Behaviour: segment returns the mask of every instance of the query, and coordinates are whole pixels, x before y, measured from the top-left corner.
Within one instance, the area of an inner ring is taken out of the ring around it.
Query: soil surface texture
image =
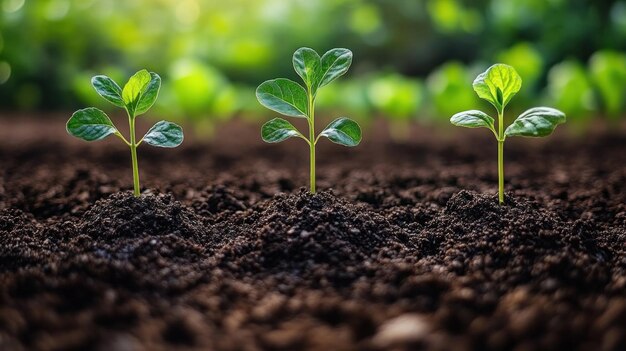
[[[133,198],[129,151],[117,139],[88,144],[64,134],[64,115],[35,119],[24,116],[0,119],[0,350],[114,350],[127,351],[170,350],[434,350],[516,350],[626,350],[626,132],[617,128],[578,137],[563,127],[547,139],[509,138],[505,147],[506,205],[497,204],[496,142],[488,132],[414,127],[407,141],[390,141],[383,123],[366,126],[362,145],[349,149],[323,141],[318,148],[318,194],[308,194],[308,148],[300,139],[269,146],[260,141],[258,126],[239,121],[220,126],[212,142],[190,134],[181,148],[170,150],[143,146],[138,150],[143,196]]]

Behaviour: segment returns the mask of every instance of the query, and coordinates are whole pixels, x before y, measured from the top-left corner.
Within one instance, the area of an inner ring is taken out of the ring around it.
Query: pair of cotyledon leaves
[[[497,64],[492,66],[474,80],[473,87],[479,97],[491,103],[496,109],[498,114],[502,114],[506,106],[521,87],[522,79],[513,67],[503,64]],[[552,133],[557,125],[565,122],[566,118],[564,112],[548,107],[536,107],[528,110],[523,113],[510,125],[505,129],[504,136],[511,136],[538,137],[546,136]],[[494,118],[481,111],[471,110],[458,113],[451,117],[451,124],[471,128],[485,127],[492,130],[498,138],[494,125]]]
[[[131,119],[148,111],[157,99],[161,84],[161,79],[157,73],[150,73],[146,70],[141,70],[131,77],[123,89],[109,77],[101,75],[92,78],[92,84],[99,95],[116,106],[126,109]],[[87,141],[94,141],[103,139],[112,134],[122,136],[109,117],[101,110],[92,107],[76,111],[67,123],[67,130],[71,135]],[[146,133],[142,140],[149,144],[154,146],[171,148],[180,145],[183,140],[183,132],[181,127],[171,122],[165,121],[159,121]]]
[[[327,52],[321,57],[311,48],[300,48],[293,54],[293,65],[295,70],[305,83],[306,88],[291,80],[282,78],[270,80],[263,83],[257,88],[256,95],[259,102],[267,108],[286,116],[309,119],[311,114],[309,102],[314,100],[318,90],[346,73],[352,62],[352,52],[347,49],[333,49]],[[342,116],[330,123],[320,134],[335,143],[346,146],[357,146],[361,140],[361,129],[356,122]],[[264,124],[262,128],[262,137],[264,141],[271,143],[281,142],[291,137],[299,137],[308,141],[290,122],[281,118],[275,118]]]

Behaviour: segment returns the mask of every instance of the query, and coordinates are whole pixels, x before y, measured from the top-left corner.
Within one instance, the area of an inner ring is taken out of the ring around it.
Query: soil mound
[[[202,219],[168,195],[143,195],[138,198],[129,193],[118,193],[95,203],[84,215],[74,231],[75,235],[68,249],[70,256],[64,265],[68,272],[79,270],[88,275],[114,282],[118,279],[120,283],[136,288],[151,289],[161,286],[166,291],[183,289],[203,275],[198,265],[203,265],[211,244],[206,246],[202,243],[213,241],[208,228],[204,225]]]
[[[566,287],[573,294],[595,291],[603,291],[611,279],[611,250],[604,245],[604,235],[591,224],[583,221],[571,222],[563,220],[556,214],[531,201],[520,198],[507,198],[505,205],[499,205],[496,196],[486,195],[468,191],[461,191],[449,200],[441,216],[429,223],[424,232],[433,244],[436,254],[432,258],[458,275],[463,275],[485,284],[497,283],[502,292],[517,286],[528,284],[540,291],[551,293]]]
[[[213,222],[223,221],[238,211],[243,211],[249,207],[242,194],[236,194],[233,190],[222,185],[208,186],[195,196],[191,206],[197,214],[208,218]]]
[[[171,195],[144,195],[136,197],[127,192],[120,192],[97,202],[84,214],[77,229],[81,234],[88,235],[95,240],[104,241],[117,240],[121,238],[140,238],[148,236],[156,237],[171,234],[182,238],[193,239],[201,238],[206,231],[201,219],[174,199]]]
[[[46,259],[42,253],[48,250],[41,242],[39,235],[40,228],[35,220],[30,216],[19,210],[13,209],[0,210],[0,272],[15,270],[33,266],[39,263],[44,263]]]
[[[245,213],[247,225],[242,226],[243,232],[222,253],[221,265],[250,273],[281,273],[301,277],[310,274],[335,281],[351,281],[357,279],[368,270],[368,266],[377,259],[402,250],[403,246],[398,237],[400,229],[388,222],[386,218],[369,210],[364,206],[351,204],[337,197],[329,190],[312,195],[303,189],[296,194],[281,194]],[[242,220],[233,217],[230,224],[235,225]],[[351,268],[345,271],[342,266]]]

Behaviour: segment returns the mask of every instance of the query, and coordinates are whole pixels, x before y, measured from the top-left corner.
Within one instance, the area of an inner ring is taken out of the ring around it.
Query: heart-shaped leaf
[[[484,127],[495,131],[494,126],[494,118],[481,111],[477,110],[471,110],[467,111],[461,112],[452,116],[450,120],[453,125],[465,127],[469,128],[473,128]]]
[[[270,143],[277,143],[285,140],[292,137],[298,137],[306,139],[291,123],[284,119],[280,118],[275,118],[265,123],[262,127],[262,138],[265,142]]]
[[[479,75],[473,82],[473,88],[480,98],[488,101],[501,113],[512,98],[520,89],[522,84],[522,79],[513,67],[503,64],[495,64]]]
[[[105,99],[117,106],[124,108],[125,104],[122,95],[122,90],[117,83],[116,83],[110,78],[106,76],[102,75],[98,75],[93,77],[91,81],[92,85],[95,89],[97,93]]]
[[[527,110],[516,119],[505,131],[505,135],[510,136],[539,137],[547,136],[553,132],[557,125],[564,123],[566,121],[566,117],[564,113],[556,109],[545,107],[538,107]]]
[[[103,139],[109,135],[118,133],[118,131],[108,116],[102,111],[96,108],[86,108],[75,112],[67,122],[66,129],[69,134],[86,141],[94,141]]]
[[[308,48],[300,48],[293,54],[293,65],[296,72],[303,80],[306,85],[311,91],[314,94],[317,88],[317,81],[319,76],[321,65],[321,59],[318,53],[312,49]]]
[[[152,77],[146,69],[139,71],[132,76],[123,88],[122,95],[123,100],[127,108],[133,113],[134,113],[138,102],[142,94],[150,83],[152,79]]]
[[[256,93],[257,98],[260,103],[267,108],[274,111],[287,116],[303,118],[308,118],[308,103],[307,94],[304,88],[299,84],[288,79],[279,79],[269,80],[263,83],[257,88]]]
[[[179,146],[183,141],[184,137],[182,128],[178,125],[174,123],[166,121],[159,121],[152,127],[148,131],[145,135],[142,140],[153,146],[168,148],[173,148]]]
[[[137,116],[142,114],[148,111],[153,105],[157,99],[161,85],[161,79],[159,75],[155,73],[151,72],[150,74],[151,78],[150,82],[149,82],[141,93],[135,109],[135,115]]]
[[[353,54],[349,49],[337,48],[328,51],[321,57],[321,69],[318,81],[318,88],[323,87],[347,72],[352,62]]]
[[[320,136],[324,136],[333,142],[342,145],[350,147],[356,146],[360,143],[362,136],[360,126],[354,121],[345,117],[341,117],[330,123],[320,134]]]

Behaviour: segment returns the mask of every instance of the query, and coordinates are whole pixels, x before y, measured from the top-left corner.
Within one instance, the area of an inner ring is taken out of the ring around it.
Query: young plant
[[[479,75],[473,82],[473,88],[479,97],[491,103],[496,109],[498,116],[497,132],[492,117],[481,111],[475,110],[460,112],[451,117],[451,123],[457,126],[472,128],[485,127],[492,131],[498,143],[498,167],[499,189],[499,202],[504,203],[504,166],[503,159],[504,143],[507,136],[542,137],[552,134],[557,125],[566,122],[566,117],[564,113],[556,109],[545,107],[538,107],[532,108],[519,115],[515,121],[504,130],[504,109],[516,93],[521,89],[522,79],[513,67],[503,64],[495,64]]]
[[[148,111],[157,99],[161,84],[161,79],[157,73],[150,73],[146,70],[141,70],[132,76],[122,90],[110,77],[102,75],[93,77],[91,82],[97,93],[111,103],[126,110],[128,116],[130,135],[128,140],[123,136],[110,119],[103,111],[92,107],[76,111],[68,121],[66,127],[69,134],[86,141],[94,141],[103,139],[110,135],[114,135],[120,138],[130,148],[133,174],[134,196],[140,196],[139,176],[137,154],[137,148],[143,141],[153,146],[169,148],[177,147],[183,140],[183,132],[181,127],[171,122],[165,121],[160,121],[150,128],[140,141],[136,141],[135,124],[136,117]]]
[[[315,50],[308,48],[300,48],[293,54],[293,67],[304,82],[305,87],[291,80],[282,78],[266,81],[257,88],[256,95],[259,102],[267,108],[286,116],[306,119],[308,123],[308,138],[299,132],[290,122],[281,118],[275,118],[264,124],[262,128],[262,139],[269,143],[277,143],[292,137],[299,137],[308,143],[310,151],[310,193],[316,193],[315,172],[315,147],[321,136],[327,137],[332,142],[352,148],[361,142],[361,130],[359,125],[354,121],[345,117],[337,118],[327,126],[319,135],[315,136],[315,99],[319,90],[347,72],[352,62],[352,52],[347,49],[336,48],[325,53],[321,58]]]

